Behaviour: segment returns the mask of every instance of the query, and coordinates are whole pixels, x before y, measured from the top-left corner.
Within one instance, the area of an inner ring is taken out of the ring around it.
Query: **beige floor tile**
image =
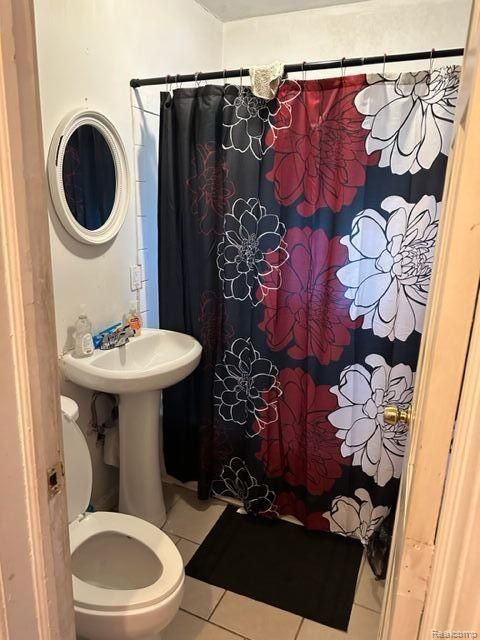
[[[202,581],[186,576],[185,583],[185,588],[181,608],[204,619],[208,619],[212,613],[225,592],[225,590]]]
[[[200,545],[184,539],[179,538],[176,544],[179,551],[182,557],[184,562],[185,567],[196,552]]]
[[[239,636],[228,631],[180,610],[172,622],[162,633],[162,640],[241,640]]]
[[[224,596],[211,617],[211,621],[231,630],[240,635],[246,636],[251,640],[294,640],[302,618],[296,615],[228,591]]]
[[[355,596],[355,603],[362,606],[377,612],[380,612],[382,607],[383,601],[385,582],[384,580],[376,580],[368,562],[364,562],[360,573]]]
[[[178,491],[179,496],[168,513],[167,520],[163,528],[167,532],[192,541],[197,543],[201,543],[227,506],[215,500],[203,501],[198,500],[194,492],[180,488]]]
[[[185,483],[181,483],[173,476],[171,476],[166,472],[163,477],[165,483],[192,490],[192,491],[196,492],[198,488],[198,481],[190,481]]]
[[[179,537],[174,535],[167,532],[165,532],[172,541],[176,544],[176,546],[180,539]]]
[[[162,488],[163,486],[163,493],[165,505],[167,513],[169,512],[173,505],[178,499],[180,495],[176,486],[171,484],[163,483]]]
[[[352,612],[348,632],[343,632],[317,623],[310,620],[305,619],[302,624],[297,640],[375,640],[379,622],[379,614],[359,606],[353,605]]]

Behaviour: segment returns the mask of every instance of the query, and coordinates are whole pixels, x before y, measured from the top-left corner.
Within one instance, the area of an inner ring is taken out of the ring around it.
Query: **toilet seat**
[[[153,525],[137,517],[113,512],[97,512],[86,514],[78,520],[73,521],[69,526],[70,540],[70,548],[72,555],[82,544],[95,535],[108,532],[125,535],[145,545],[158,559],[163,569],[159,578],[148,587],[137,589],[114,589],[99,587],[85,582],[73,574],[73,592],[75,605],[82,608],[100,611],[129,611],[154,605],[167,598],[183,584],[184,576],[183,563],[175,545],[165,533]]]

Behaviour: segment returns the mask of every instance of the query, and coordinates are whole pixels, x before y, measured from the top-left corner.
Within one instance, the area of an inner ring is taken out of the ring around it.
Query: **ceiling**
[[[344,4],[349,4],[363,0],[197,0],[198,3],[211,13],[224,22],[266,15],[276,14],[295,11],[301,11],[311,9]]]

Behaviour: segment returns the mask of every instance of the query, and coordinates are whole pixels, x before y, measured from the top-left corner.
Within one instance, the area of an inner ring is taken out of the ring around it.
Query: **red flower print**
[[[273,169],[266,175],[274,184],[275,197],[280,204],[289,205],[302,198],[296,209],[302,216],[312,216],[320,207],[328,207],[334,212],[339,212],[343,206],[351,204],[359,188],[364,185],[366,176],[366,165],[377,164],[378,152],[368,156],[365,146],[368,131],[362,127],[364,116],[357,111],[354,103],[355,95],[366,86],[364,74],[349,78],[306,82],[301,96],[291,102],[292,122],[290,127],[276,131],[276,138],[271,142],[275,152]],[[279,89],[288,91],[287,87]]]
[[[323,531],[330,531],[329,521],[323,517],[322,512],[316,511],[308,512],[305,500],[297,497],[293,492],[286,491],[277,495],[275,500],[274,505],[279,515],[287,515],[294,516],[304,524],[307,529],[311,529]]]
[[[228,201],[235,192],[234,184],[229,178],[229,170],[227,165],[223,160],[217,144],[213,143],[197,145],[199,157],[195,156],[195,163],[196,173],[187,179],[186,185],[191,192],[191,203],[193,215],[198,218],[201,233],[207,235],[211,233],[221,234],[223,230],[223,225],[219,218],[223,218],[225,210],[229,208]]]
[[[344,297],[346,289],[337,278],[337,270],[348,262],[347,248],[340,244],[340,237],[335,237],[330,240],[322,229],[314,231],[308,227],[302,229],[294,227],[288,230],[285,240],[290,255],[289,259],[281,266],[281,284],[279,290],[267,289],[267,295],[263,298],[264,317],[259,326],[266,334],[267,343],[272,350],[277,351],[287,348],[288,355],[297,360],[302,360],[309,356],[315,356],[323,366],[340,358],[345,347],[350,344],[351,338],[350,330],[360,326],[362,319],[352,320],[349,315],[350,300]]]
[[[266,425],[258,432],[262,440],[260,449],[256,455],[262,462],[269,477],[281,477],[292,486],[304,486],[310,494],[318,496],[331,489],[336,480],[342,475],[343,465],[350,465],[351,457],[343,458],[340,451],[341,443],[336,436],[336,431],[327,420],[327,415],[337,408],[336,398],[330,393],[328,385],[316,385],[312,377],[301,369],[283,369],[278,376],[282,392],[277,405],[278,416],[277,420]]]
[[[215,350],[219,341],[224,340],[228,342],[233,338],[234,331],[228,319],[228,315],[224,305],[223,306],[221,296],[217,290],[207,290],[202,293],[201,300],[201,306],[198,318],[200,329],[200,339],[203,349],[203,353],[204,367],[212,366],[215,356]]]

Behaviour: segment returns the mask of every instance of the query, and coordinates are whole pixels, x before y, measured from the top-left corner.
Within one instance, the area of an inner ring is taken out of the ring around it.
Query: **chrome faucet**
[[[128,325],[126,325],[120,330],[121,331],[117,334],[118,338],[116,346],[119,347],[123,346],[129,342],[130,337],[134,337],[134,332],[132,328]]]
[[[128,343],[130,338],[134,335],[134,331],[132,329],[129,325],[125,325],[120,331],[113,333],[105,333],[102,337],[102,341],[100,347],[101,350],[109,350],[118,347],[124,346]]]

